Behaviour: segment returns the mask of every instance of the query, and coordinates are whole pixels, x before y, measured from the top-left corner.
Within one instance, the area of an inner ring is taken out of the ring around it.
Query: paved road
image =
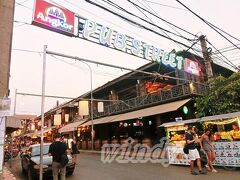
[[[199,180],[210,180],[208,179],[217,180],[225,180],[229,179],[234,180],[240,180],[240,169],[233,171],[228,171],[224,169],[216,169],[220,172],[216,173],[208,173],[207,175],[203,175],[193,176],[189,174],[189,168],[184,166],[175,166],[171,165],[170,167],[166,168],[163,167],[159,164],[146,163],[142,164],[120,164],[114,161],[110,164],[105,164],[101,162],[99,154],[85,153],[81,153],[79,159],[79,163],[76,167],[75,171],[73,175],[67,177],[67,180],[136,180],[186,180],[190,179]],[[20,160],[16,159],[13,164],[13,167],[9,170],[16,176],[17,180],[22,180],[26,179],[21,173],[20,164]],[[6,166],[10,166],[7,163]]]

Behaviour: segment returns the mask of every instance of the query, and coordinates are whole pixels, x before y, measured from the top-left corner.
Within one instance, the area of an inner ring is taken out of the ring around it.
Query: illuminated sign
[[[185,115],[189,113],[189,110],[187,106],[183,106],[183,112]]]
[[[35,4],[35,8],[33,20],[33,24],[50,30],[62,33],[68,35],[73,35],[74,33],[74,13],[66,9],[58,7],[54,5],[49,3],[42,0],[36,0]]]
[[[111,48],[116,49],[135,56],[151,61],[155,61],[163,64],[170,67],[180,69],[178,70],[183,70],[183,64],[184,58],[173,53],[166,52],[162,49],[149,44],[121,33],[107,27],[99,24],[93,21],[88,20],[81,17],[81,19],[79,16],[79,23],[78,21],[79,29],[78,36],[85,39]]]
[[[199,76],[201,69],[200,70],[199,65],[198,63],[187,58],[185,58],[184,70],[189,73],[195,75]]]
[[[170,90],[172,87],[173,86],[168,84],[157,82],[152,82],[148,81],[147,83],[146,81],[146,92],[149,94],[157,93],[162,90]]]

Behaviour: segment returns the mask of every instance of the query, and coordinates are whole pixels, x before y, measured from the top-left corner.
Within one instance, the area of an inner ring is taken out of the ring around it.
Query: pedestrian
[[[186,133],[186,140],[187,146],[189,150],[190,167],[191,173],[193,175],[198,175],[198,173],[194,171],[194,162],[197,161],[197,165],[199,172],[199,174],[206,174],[206,172],[202,171],[201,163],[200,158],[200,156],[195,143],[198,143],[199,140],[197,136],[194,137],[193,135],[195,132],[193,128],[194,127],[189,126]]]
[[[72,153],[71,151],[73,159],[73,163],[75,163],[76,165],[77,161],[77,154],[79,154],[80,153],[77,146],[76,137],[73,137],[73,141],[71,143]]]
[[[61,156],[66,153],[67,153],[67,147],[66,143],[62,142],[61,141],[61,135],[58,133],[54,135],[54,137],[55,141],[50,145],[49,150],[49,155],[52,156],[53,161],[52,162],[52,168],[53,180],[58,180],[58,175],[60,171],[60,174],[61,180],[65,180],[66,174],[66,166],[62,167],[61,163]]]
[[[201,137],[200,143],[201,147],[201,150],[206,152],[208,159],[207,164],[206,166],[208,170],[213,172],[217,172],[213,166],[212,163],[215,159],[216,156],[214,150],[211,140],[211,133],[209,129],[206,129],[204,134]]]

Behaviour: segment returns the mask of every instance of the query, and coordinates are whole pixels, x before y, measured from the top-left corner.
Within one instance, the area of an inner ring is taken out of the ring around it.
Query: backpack
[[[67,154],[65,154],[65,153],[61,155],[60,163],[62,167],[64,167],[68,164],[69,160]]]
[[[183,151],[185,154],[189,154],[189,150],[187,142],[184,146]]]

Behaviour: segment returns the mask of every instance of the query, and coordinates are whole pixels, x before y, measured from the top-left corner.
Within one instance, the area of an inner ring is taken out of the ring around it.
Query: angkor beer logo
[[[41,20],[42,21],[46,23],[49,24],[53,27],[64,31],[72,32],[73,26],[73,25],[67,23],[67,18],[63,11],[59,8],[54,6],[50,6],[45,9],[45,13],[41,12],[42,11],[38,12],[37,17],[38,21],[40,18]]]

